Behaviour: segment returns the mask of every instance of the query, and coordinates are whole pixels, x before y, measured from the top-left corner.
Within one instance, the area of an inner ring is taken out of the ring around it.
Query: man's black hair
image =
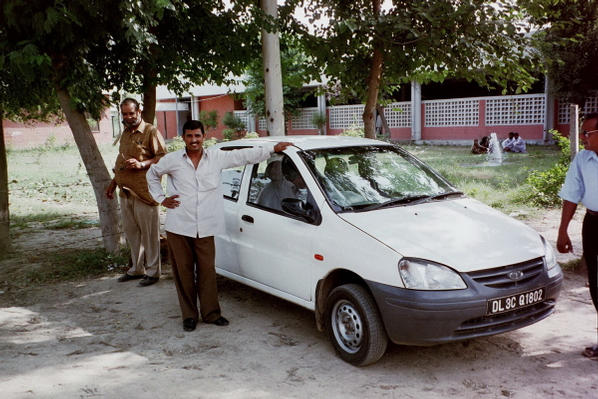
[[[135,107],[135,111],[137,111],[140,109],[140,105],[138,101],[133,98],[127,97],[129,98],[125,98],[120,104],[121,109],[123,106],[124,105],[129,104],[133,104]]]
[[[203,124],[200,121],[196,120],[189,120],[183,125],[182,132],[183,137],[185,133],[188,130],[195,130],[199,128],[201,131],[203,136],[204,134],[205,136],[205,132]]]

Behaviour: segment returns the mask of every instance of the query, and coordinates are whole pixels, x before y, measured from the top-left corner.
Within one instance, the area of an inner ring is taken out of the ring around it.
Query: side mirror
[[[300,199],[290,198],[283,199],[281,204],[283,211],[284,211],[294,216],[296,216],[304,220],[309,223],[315,224],[319,224],[321,220],[321,216],[318,210],[313,208],[310,204],[305,205]]]

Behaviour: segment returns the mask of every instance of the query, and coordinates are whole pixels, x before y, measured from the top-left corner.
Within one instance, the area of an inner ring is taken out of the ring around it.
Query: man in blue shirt
[[[579,152],[570,165],[565,182],[559,194],[563,201],[562,213],[557,242],[557,249],[562,253],[572,251],[572,244],[567,232],[568,225],[576,210],[577,205],[580,201],[587,209],[583,222],[582,233],[583,256],[587,267],[591,298],[598,313],[598,181],[598,113],[593,113],[586,116],[581,127],[580,137],[585,149]],[[598,359],[598,345],[585,348],[583,355],[593,359]]]

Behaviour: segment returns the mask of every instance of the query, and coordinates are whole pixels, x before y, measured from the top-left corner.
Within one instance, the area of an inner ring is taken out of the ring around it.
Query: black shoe
[[[151,285],[159,281],[159,277],[152,277],[145,275],[144,275],[142,280],[139,282],[139,286],[141,286],[143,287]]]
[[[139,279],[144,277],[144,275],[130,275],[127,273],[126,273],[117,279],[118,282],[127,282],[127,281]]]
[[[191,331],[195,330],[197,322],[195,319],[191,318],[186,318],[188,319],[184,319],[183,323],[183,327],[185,331]]]
[[[213,324],[219,326],[225,326],[229,325],[229,321],[225,318],[221,316],[219,318],[211,322],[208,322],[208,324]]]

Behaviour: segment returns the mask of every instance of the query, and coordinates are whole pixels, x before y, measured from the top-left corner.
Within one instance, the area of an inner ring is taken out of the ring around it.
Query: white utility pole
[[[281,67],[279,37],[277,31],[270,33],[262,29],[262,42],[265,86],[265,109],[268,132],[270,136],[285,136],[283,106],[283,96]],[[276,0],[261,0],[262,9],[266,14],[276,18],[277,16],[277,7]]]
[[[578,104],[570,104],[570,126],[569,133],[570,143],[571,161],[579,151],[579,133],[578,120],[579,116],[578,109]]]

